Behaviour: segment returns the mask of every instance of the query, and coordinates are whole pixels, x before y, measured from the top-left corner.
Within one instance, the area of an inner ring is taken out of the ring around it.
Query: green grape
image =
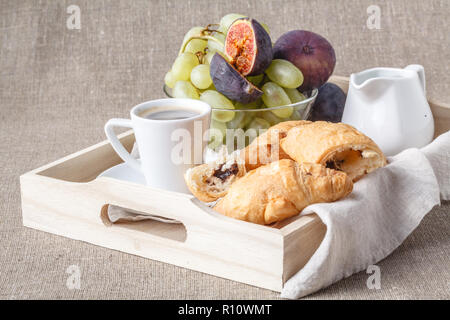
[[[177,57],[173,65],[171,70],[173,78],[177,80],[189,80],[192,69],[199,64],[198,58],[195,54],[188,52],[184,52]]]
[[[200,89],[206,89],[211,86],[212,82],[212,80],[210,76],[210,69],[209,65],[201,64],[200,64],[193,68],[191,72],[190,79],[193,85]]]
[[[208,50],[205,56],[205,60],[204,60],[205,62],[203,63],[211,64],[212,57],[213,57],[215,53],[214,51],[210,51],[208,47]]]
[[[276,83],[282,87],[287,88],[296,88],[300,86],[303,82],[303,75],[301,71],[293,64],[287,60],[279,59],[273,59],[269,67],[264,71],[271,80]]]
[[[269,122],[271,126],[272,126],[278,123],[283,121],[282,119],[276,116],[273,112],[269,111],[262,111],[262,118]]]
[[[207,102],[212,108],[229,109],[234,109],[234,106],[232,102],[226,97],[220,93],[216,91],[211,90],[207,90],[202,93],[201,100]]]
[[[170,88],[173,88],[175,84],[176,80],[176,78],[175,80],[171,71],[168,71],[165,76],[164,79],[165,84]]]
[[[301,110],[295,110],[289,118],[292,120],[302,120],[305,118],[302,115],[302,114]]]
[[[187,41],[190,37],[198,35],[202,34],[201,33],[205,28],[200,26],[196,26],[192,28],[185,34],[183,41],[183,43]]]
[[[255,118],[256,114],[255,112],[246,112],[243,120],[242,121],[242,126],[243,128],[247,128],[254,118]]]
[[[226,131],[227,127],[225,123],[217,121],[213,119],[211,121],[210,128],[216,129],[220,131],[223,137],[225,137],[226,133]]]
[[[178,98],[182,98],[199,99],[199,95],[197,91],[193,85],[188,81],[187,81],[180,80],[175,83],[172,93],[173,97]]]
[[[283,89],[278,85],[272,82],[267,82],[262,88],[263,94],[262,99],[265,105],[270,108],[275,107],[287,105],[291,104],[289,97]],[[275,115],[281,118],[286,118],[292,115],[293,110],[292,106],[278,109],[271,110]]]
[[[185,52],[190,52],[195,54],[195,53],[199,52],[203,52],[207,45],[207,41],[205,40],[197,39],[193,39],[186,45],[185,50]]]
[[[212,110],[212,119],[222,122],[227,122],[232,120],[235,116],[235,112],[229,110],[234,109],[234,105],[230,100],[220,93],[216,91],[211,90],[207,90],[201,93],[200,100],[201,100],[207,103],[214,109],[230,109],[228,110]]]
[[[271,110],[271,112],[275,114],[277,117],[282,118],[289,118],[292,114],[294,110],[293,107],[280,107],[279,109]]]
[[[219,28],[218,26],[217,31],[223,33],[225,36],[227,33],[228,29],[219,25]]]
[[[209,148],[214,149],[221,145],[222,145],[224,137],[226,136],[226,130],[227,128],[225,123],[217,121],[213,119],[212,118],[211,122],[209,134],[209,142],[208,144]]]
[[[251,82],[252,84],[256,86],[260,86],[260,85],[264,78],[264,74],[262,74],[255,76],[251,76],[247,77],[247,80]]]
[[[237,19],[246,17],[246,16],[239,14],[231,13],[222,17],[220,21],[220,28],[223,30],[228,30],[232,23]]]
[[[245,112],[236,112],[234,117],[231,121],[227,122],[227,128],[232,129],[238,129],[243,127],[242,123],[245,117]]]
[[[306,97],[296,89],[292,88],[283,88],[286,93],[290,99],[292,103],[296,103],[302,101],[306,99]]]
[[[198,26],[197,26],[192,28],[185,34],[185,35],[183,39],[182,46],[183,47],[188,40],[193,36],[197,36],[201,34],[201,32],[206,28]]]
[[[212,118],[218,121],[225,122],[231,121],[234,117],[236,112],[227,110],[221,111],[217,110],[213,110],[212,113]]]
[[[226,35],[222,33],[216,32],[215,32],[211,35],[215,38],[221,42],[219,43],[217,42],[212,40],[208,40],[207,45],[208,49],[212,52],[223,52],[224,50],[225,37]]]
[[[263,85],[262,90],[263,92],[262,99],[265,105],[270,108],[280,106],[292,104],[288,96],[284,90],[280,86],[273,82],[267,82],[267,83]]]
[[[261,22],[260,25],[261,23],[261,25],[265,30],[268,34],[270,34],[270,30],[268,26],[267,25],[267,24]]]
[[[261,130],[267,129],[272,126],[271,125],[268,121],[262,118],[257,117],[252,120],[252,121],[249,125],[248,129],[254,129],[258,131]]]
[[[206,89],[209,90],[217,91],[214,85],[214,83],[213,83]]]
[[[236,103],[236,109],[255,109],[260,108],[262,104],[262,100],[260,99],[258,99],[254,101],[247,104],[243,104],[239,102]]]

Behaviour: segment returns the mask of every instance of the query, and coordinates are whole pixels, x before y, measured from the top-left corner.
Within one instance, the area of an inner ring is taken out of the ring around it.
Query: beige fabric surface
[[[413,63],[424,64],[428,83],[427,87],[429,98],[450,102],[450,29],[449,25],[450,1],[307,1],[231,1],[108,1],[43,1],[0,0],[0,280],[0,299],[116,298],[131,299],[221,298],[226,299],[248,298],[255,299],[279,297],[277,293],[72,240],[23,227],[21,219],[19,175],[23,173],[104,139],[103,126],[108,118],[125,117],[132,106],[145,100],[162,97],[162,79],[175,57],[184,34],[190,27],[218,21],[222,15],[233,11],[248,14],[268,24],[274,40],[284,32],[296,28],[312,30],[327,37],[336,49],[337,61],[335,74],[344,75],[374,66],[403,66]],[[450,203],[446,202],[429,213],[418,228],[393,254],[378,264],[381,270],[381,290],[369,290],[366,286],[368,274],[361,272],[306,298],[309,299],[395,299],[450,298]],[[366,27],[367,7],[375,3],[381,7],[381,30],[370,30]],[[77,4],[81,9],[81,30],[67,30],[67,6]],[[65,283],[70,274],[65,271],[72,264],[81,269],[81,289],[69,290]]]

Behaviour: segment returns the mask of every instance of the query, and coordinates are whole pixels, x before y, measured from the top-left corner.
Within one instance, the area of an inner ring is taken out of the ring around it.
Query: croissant
[[[290,121],[282,122],[272,127],[255,139],[246,148],[223,159],[216,162],[203,164],[188,170],[185,175],[185,180],[188,187],[192,194],[202,201],[207,202],[215,201],[226,194],[230,185],[243,176],[249,171],[271,162],[281,159],[290,159],[290,157],[281,149],[279,145],[282,138],[286,137],[288,131],[296,126],[303,125],[311,122],[299,120],[301,121]]]
[[[302,126],[298,126],[289,131],[286,136],[281,142],[282,149],[294,160],[298,162],[306,162],[322,164],[328,168],[334,169],[346,172],[352,181],[356,181],[366,174],[380,167],[384,166],[387,162],[385,156],[376,144],[369,138],[351,126],[343,123],[334,123],[322,121],[318,121]]]
[[[214,209],[224,215],[238,219],[259,224],[270,224],[296,215],[309,205],[315,203],[335,201],[344,197],[352,191],[353,183],[345,173],[324,167],[318,164],[300,163],[288,159],[284,159],[260,167],[249,172],[231,185],[225,197],[218,201]]]
[[[286,159],[291,159],[289,155],[280,147],[280,143],[281,139],[285,138],[287,134],[292,128],[311,123],[310,121],[302,120],[297,121],[287,121],[279,123],[271,127],[264,133],[258,137],[240,153],[241,158],[245,164],[247,171],[255,169],[262,165],[270,163],[277,160]]]
[[[227,193],[229,186],[241,177],[245,175],[246,171],[245,165],[240,160],[235,158],[231,158],[226,162],[221,162],[221,161],[203,164],[187,170],[184,176],[186,184],[191,192],[195,196],[200,200],[206,202],[212,202],[223,196]]]

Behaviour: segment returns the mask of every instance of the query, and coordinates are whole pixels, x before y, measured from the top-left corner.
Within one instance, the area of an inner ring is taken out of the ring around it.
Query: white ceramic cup
[[[186,170],[202,162],[202,155],[207,142],[207,137],[205,133],[209,128],[211,109],[208,104],[199,100],[187,99],[161,99],[142,103],[132,108],[130,112],[131,119],[110,119],[105,126],[105,133],[112,146],[119,156],[131,167],[144,175],[148,186],[178,192],[189,193],[183,177]],[[140,161],[131,156],[121,143],[114,132],[114,127],[124,127],[133,129],[140,154]],[[160,120],[150,119],[145,116],[156,112],[168,110],[189,112],[195,114],[190,117],[180,119]]]

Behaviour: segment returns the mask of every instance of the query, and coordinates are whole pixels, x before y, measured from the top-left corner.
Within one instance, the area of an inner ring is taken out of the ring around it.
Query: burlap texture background
[[[231,12],[245,13],[268,24],[274,40],[284,32],[296,28],[312,30],[327,37],[336,49],[337,63],[335,74],[345,75],[375,66],[403,66],[413,63],[424,64],[427,76],[429,97],[450,102],[449,75],[450,52],[449,27],[450,1],[407,1],[248,1],[124,1],[32,1],[0,0],[0,285],[0,299],[35,298],[102,298],[146,299],[159,298],[225,298],[278,298],[276,293],[180,268],[22,227],[20,203],[19,175],[23,173],[104,139],[103,126],[107,119],[114,117],[126,117],[129,109],[137,103],[162,96],[162,79],[175,57],[184,34],[190,27],[218,21],[222,15]],[[380,263],[382,290],[370,290],[366,288],[367,273],[361,272],[307,298],[365,299],[450,298],[450,204],[446,203],[429,214],[415,232],[389,257]],[[66,29],[67,7],[73,3],[81,7],[81,30]],[[67,267],[75,264],[81,268],[81,290],[70,290],[66,287]],[[366,25],[368,5],[379,5],[381,9],[381,30],[369,30]]]

